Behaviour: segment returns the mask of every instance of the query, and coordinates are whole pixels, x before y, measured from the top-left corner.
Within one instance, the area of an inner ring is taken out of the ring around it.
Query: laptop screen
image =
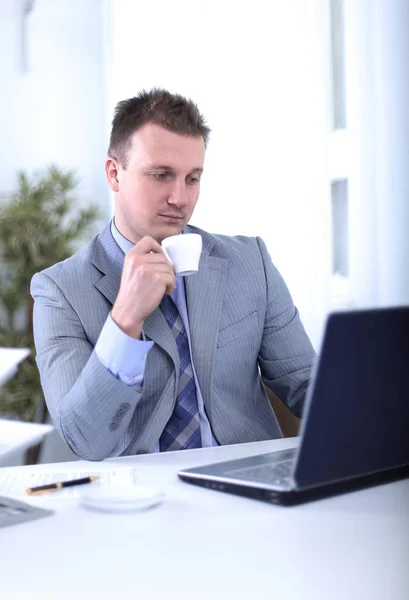
[[[299,452],[294,477],[298,488],[336,481],[409,464],[409,308],[376,309],[334,313],[328,319],[319,359],[305,409],[301,446]]]

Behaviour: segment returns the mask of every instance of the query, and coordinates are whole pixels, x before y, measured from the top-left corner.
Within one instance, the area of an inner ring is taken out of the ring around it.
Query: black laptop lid
[[[329,316],[312,389],[306,405],[301,446],[294,475],[297,487],[321,484],[388,469],[409,463],[409,308],[388,308],[336,313]]]

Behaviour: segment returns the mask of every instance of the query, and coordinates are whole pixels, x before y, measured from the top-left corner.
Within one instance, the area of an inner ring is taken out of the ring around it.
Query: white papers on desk
[[[18,498],[24,497],[27,502],[28,498],[25,494],[26,489],[43,485],[91,476],[100,476],[100,480],[86,485],[98,486],[103,485],[127,487],[135,485],[137,469],[122,467],[115,469],[90,469],[64,470],[64,463],[61,463],[61,470],[52,470],[36,467],[31,470],[26,470],[9,468],[0,470],[0,495]],[[67,488],[38,497],[40,498],[74,498],[79,497],[78,490],[85,486],[76,486]],[[29,501],[36,497],[32,496]]]
[[[4,419],[0,419],[0,463],[5,464],[6,456],[17,452],[21,452],[37,444],[53,429],[52,425],[47,424],[29,423],[20,421],[16,421]]]
[[[9,379],[14,375],[20,362],[29,355],[30,351],[29,349],[21,348],[16,349],[12,348],[8,348],[0,347],[0,385],[2,385]]]

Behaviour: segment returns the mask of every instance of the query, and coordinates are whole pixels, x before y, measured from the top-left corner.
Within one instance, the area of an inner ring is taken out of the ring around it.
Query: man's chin
[[[183,230],[186,225],[184,221],[180,223],[167,223],[166,226],[160,228],[155,236],[152,236],[160,243],[166,238],[174,235],[178,235]]]

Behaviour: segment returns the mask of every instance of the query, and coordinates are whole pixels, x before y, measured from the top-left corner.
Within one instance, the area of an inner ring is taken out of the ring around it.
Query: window
[[[345,86],[345,46],[344,23],[344,5],[343,0],[330,0],[330,32],[331,64],[332,110],[332,120],[329,144],[329,180],[331,187],[332,243],[332,308],[344,307],[350,304],[349,283],[349,258],[348,195],[348,136]]]

